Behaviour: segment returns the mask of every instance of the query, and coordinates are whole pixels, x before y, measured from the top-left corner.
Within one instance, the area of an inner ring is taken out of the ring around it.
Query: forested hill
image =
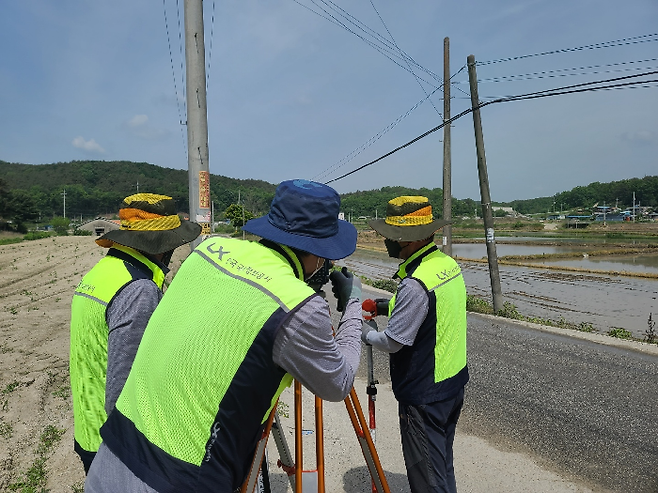
[[[116,212],[123,198],[138,191],[165,194],[173,197],[176,201],[179,211],[188,212],[188,170],[165,168],[144,162],[112,161],[77,161],[62,163],[35,165],[0,162],[0,178],[9,190],[25,192],[33,199],[37,208],[44,216],[61,215],[63,211],[63,192],[66,191],[67,216],[95,217],[100,214]],[[249,210],[260,211],[268,210],[276,185],[260,180],[241,180],[210,174],[211,195],[216,211],[223,212],[230,204],[238,202],[238,196]]]
[[[188,212],[188,181],[187,170],[165,168],[151,164],[123,161],[82,161],[37,165],[11,163],[0,161],[0,217],[9,210],[31,209],[46,217],[62,215],[65,190],[67,216],[89,218],[108,213],[115,213],[123,198],[139,190],[169,195],[175,198],[180,212]],[[551,197],[546,197],[502,203],[494,201],[494,205],[509,206],[523,214],[540,213],[556,210],[589,209],[596,203],[631,207],[634,193],[637,205],[658,207],[658,175],[606,183],[595,182],[585,186],[579,186]],[[217,214],[221,215],[230,205],[240,203],[255,216],[267,213],[277,185],[260,180],[241,180],[218,175],[210,175],[211,197]],[[342,209],[346,216],[384,217],[386,204],[392,198],[401,195],[424,195],[430,199],[436,216],[442,215],[442,192],[441,188],[427,189],[414,189],[402,187],[385,187],[373,190],[342,194]],[[452,199],[453,217],[481,214],[479,201],[469,199]]]
[[[658,176],[646,176],[642,178],[634,178],[606,183],[594,182],[586,186],[578,186],[570,190],[558,193],[554,196],[523,200],[518,200],[510,202],[504,205],[513,207],[515,211],[525,214],[554,211],[577,209],[590,209],[596,204],[600,205],[617,206],[621,208],[627,208],[633,206],[633,195],[635,195],[635,205],[649,206],[654,208],[658,207]]]

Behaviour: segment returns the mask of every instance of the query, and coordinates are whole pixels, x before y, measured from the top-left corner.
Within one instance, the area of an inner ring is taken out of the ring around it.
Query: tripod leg
[[[303,455],[302,448],[302,392],[301,383],[295,380],[294,385],[295,422],[295,493],[303,493],[302,476]]]
[[[257,445],[250,471],[241,489],[241,493],[253,493],[259,478],[259,473],[265,452],[267,442],[274,419],[276,411],[276,404],[274,405],[266,423],[262,436]]]
[[[391,493],[386,478],[373,442],[355,390],[352,389],[349,395],[345,400],[346,407],[358,439],[372,479],[378,493]]]
[[[324,461],[324,448],[323,425],[323,410],[322,401],[319,397],[315,396],[315,411],[316,445],[316,462],[318,481],[318,493],[325,493]]]

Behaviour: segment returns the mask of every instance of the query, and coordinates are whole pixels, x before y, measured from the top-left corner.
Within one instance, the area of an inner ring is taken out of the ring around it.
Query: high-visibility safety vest
[[[137,477],[159,492],[233,492],[246,477],[263,424],[281,392],[292,383],[292,377],[273,362],[272,354],[274,341],[278,330],[304,301],[317,294],[303,282],[303,267],[290,248],[281,247],[280,252],[257,243],[228,238],[210,237],[197,246],[182,265],[149,321],[128,378],[114,410],[101,431],[105,444]]]
[[[418,405],[433,402],[451,397],[465,385],[468,380],[468,374],[466,352],[466,290],[460,267],[452,258],[443,253],[432,243],[415,253],[401,264],[396,276],[402,279],[409,277],[417,280],[426,289],[429,299],[429,311],[419,330],[412,346],[405,346],[396,353],[391,353],[390,368],[392,387],[397,400],[409,404]],[[389,302],[389,313],[393,313],[395,305],[395,295]]]
[[[72,302],[70,332],[70,376],[74,415],[74,435],[76,446],[87,452],[96,452],[100,445],[101,439],[99,431],[107,416],[104,408],[107,365],[108,335],[109,330],[106,320],[106,310],[117,293],[133,279],[152,279],[161,290],[164,280],[164,274],[161,268],[134,249],[115,244],[107,253],[82,279],[75,290]]]

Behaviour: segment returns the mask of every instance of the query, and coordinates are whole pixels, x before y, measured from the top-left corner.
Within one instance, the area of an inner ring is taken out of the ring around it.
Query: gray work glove
[[[377,323],[373,320],[372,319],[370,320],[364,320],[363,324],[362,325],[362,330],[361,339],[364,344],[369,345],[371,344],[367,341],[367,334],[372,331],[378,331]]]
[[[332,291],[337,301],[337,311],[342,312],[350,298],[357,298],[360,302],[361,290],[361,280],[348,271],[346,267],[344,267],[339,271],[335,270],[329,275],[332,286]]]

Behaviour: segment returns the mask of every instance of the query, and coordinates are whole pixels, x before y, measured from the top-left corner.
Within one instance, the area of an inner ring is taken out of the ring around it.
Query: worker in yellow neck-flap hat
[[[463,403],[464,387],[469,378],[466,357],[466,288],[459,265],[450,257],[442,253],[434,243],[434,234],[449,221],[434,219],[429,199],[421,196],[400,196],[388,202],[385,219],[370,221],[369,225],[385,238],[385,244],[390,257],[403,259],[394,277],[402,280],[389,304],[373,303],[371,299],[364,301],[364,308],[378,315],[389,315],[387,327],[383,332],[377,332],[368,324],[363,325],[362,340],[379,350],[390,353],[390,371],[393,391],[399,404],[400,427],[403,451],[409,484],[413,493],[456,492],[452,449],[455,430]]]
[[[243,484],[253,459],[256,446],[263,433],[263,425],[282,391],[295,379],[324,400],[341,401],[349,394],[359,365],[362,321],[360,280],[345,269],[328,274],[327,261],[341,259],[355,252],[357,232],[353,225],[339,219],[340,197],[335,190],[321,183],[298,179],[279,183],[268,214],[248,221],[243,230],[260,237],[259,242],[213,236],[200,243],[183,263],[150,320],[122,392],[101,431],[103,442],[85,481],[85,493],[114,493],[119,491],[160,492],[233,493]],[[328,301],[309,284],[321,285],[330,280],[343,316],[333,331]],[[312,280],[321,271],[323,281]]]
[[[76,288],[72,301],[70,351],[70,373],[74,415],[74,446],[87,472],[101,442],[99,430],[114,405],[127,377],[147,322],[161,298],[164,279],[168,270],[167,266],[175,249],[197,238],[202,229],[197,223],[181,220],[177,214],[174,200],[169,196],[147,193],[139,193],[125,198],[119,211],[121,228],[110,231],[95,241],[109,251],[83,278]]]

